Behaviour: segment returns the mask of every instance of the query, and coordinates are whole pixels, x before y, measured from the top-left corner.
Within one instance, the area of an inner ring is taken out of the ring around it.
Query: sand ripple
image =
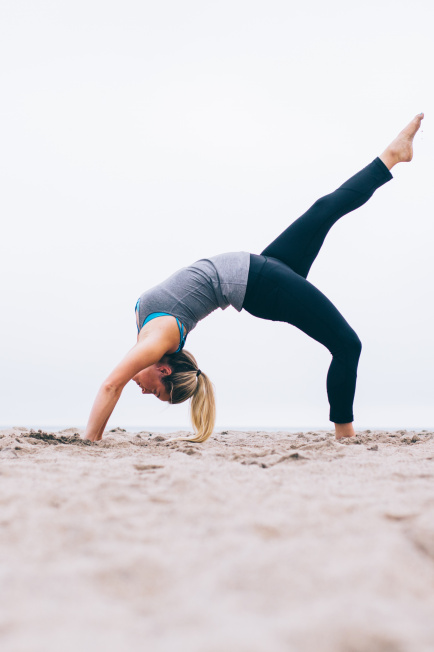
[[[18,427],[0,432],[0,597],[0,646],[9,652],[65,652],[82,650],[177,652],[391,652],[433,652],[434,643],[434,433],[429,431],[362,431],[352,441],[336,442],[331,432],[261,432],[221,431],[203,445],[171,440],[182,432],[163,435],[146,430],[136,434],[114,428],[99,443],[84,442],[75,428],[52,433]]]

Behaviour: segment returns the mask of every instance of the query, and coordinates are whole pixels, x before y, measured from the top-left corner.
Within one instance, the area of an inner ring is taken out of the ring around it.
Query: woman
[[[327,390],[330,407],[330,419],[335,425],[336,439],[354,436],[352,409],[361,344],[358,337],[332,303],[305,279],[331,226],[341,217],[365,203],[379,187],[392,178],[390,171],[397,163],[411,161],[413,153],[412,142],[423,118],[422,112],[414,118],[381,155],[332,193],[320,199],[303,215],[294,222],[259,255],[242,252],[225,254],[200,260],[176,273],[164,282],[141,295],[136,305],[136,316],[138,332],[137,343],[103,383],[94,402],[84,436],[91,441],[100,441],[108,420],[127,382],[134,380],[145,394],[153,394],[161,400],[175,404],[191,399],[191,416],[195,434],[191,441],[203,442],[211,435],[215,421],[215,399],[211,382],[199,368],[193,355],[183,349],[186,337],[199,321],[219,307],[224,309],[229,305],[263,319],[286,322],[294,325],[328,348],[333,356],[327,376]]]

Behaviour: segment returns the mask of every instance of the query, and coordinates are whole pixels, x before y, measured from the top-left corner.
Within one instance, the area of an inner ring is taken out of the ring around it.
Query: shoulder
[[[163,348],[167,347],[164,353],[173,353],[178,349],[180,336],[177,322],[175,317],[171,315],[164,315],[151,320],[143,327],[138,335],[138,342],[158,342]]]

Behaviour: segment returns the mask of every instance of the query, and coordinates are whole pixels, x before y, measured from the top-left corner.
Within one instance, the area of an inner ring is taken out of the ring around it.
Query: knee
[[[361,341],[358,336],[355,332],[351,330],[346,337],[344,341],[344,345],[349,354],[354,360],[358,361],[362,349],[362,345]]]
[[[344,335],[342,335],[336,348],[332,353],[333,355],[341,358],[343,357],[347,360],[351,360],[352,362],[357,364],[362,350],[362,344],[357,334],[350,328]]]

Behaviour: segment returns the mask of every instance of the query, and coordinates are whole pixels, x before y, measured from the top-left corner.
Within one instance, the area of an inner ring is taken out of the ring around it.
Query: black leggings
[[[325,346],[333,356],[327,376],[327,391],[330,407],[330,420],[335,423],[348,423],[353,421],[353,408],[358,362],[361,350],[361,343],[357,335],[333,304],[319,290],[305,279],[331,227],[339,218],[364,204],[378,188],[393,177],[381,159],[377,158],[332,193],[321,198],[304,214],[295,221],[259,255],[250,254],[250,268],[243,308],[254,316],[265,319],[290,323]]]

